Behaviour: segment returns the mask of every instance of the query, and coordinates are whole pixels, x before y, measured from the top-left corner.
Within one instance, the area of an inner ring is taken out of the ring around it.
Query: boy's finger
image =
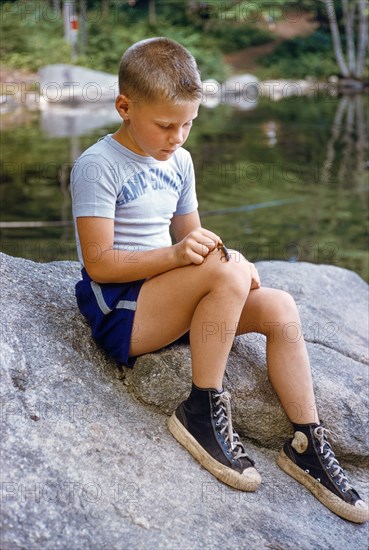
[[[216,248],[217,248],[217,244],[212,240],[211,241],[207,240],[203,242],[202,241],[202,245],[208,248],[208,253]]]
[[[204,257],[208,255],[210,251],[209,248],[209,243],[201,243],[197,242],[196,244],[195,242],[192,248],[193,252],[194,252],[200,256]]]
[[[204,228],[200,228],[203,235],[209,237],[216,245],[221,242],[221,240],[219,236],[211,231]]]

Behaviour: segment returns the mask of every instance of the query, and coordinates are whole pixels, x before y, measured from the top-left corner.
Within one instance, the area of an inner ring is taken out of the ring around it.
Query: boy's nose
[[[179,144],[183,142],[183,134],[182,129],[180,129],[176,131],[173,131],[170,136],[170,143],[174,145],[177,144]]]

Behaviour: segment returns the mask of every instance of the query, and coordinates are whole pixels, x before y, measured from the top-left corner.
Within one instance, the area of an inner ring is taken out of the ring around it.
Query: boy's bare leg
[[[277,459],[278,466],[306,487],[326,506],[340,516],[357,523],[363,523],[369,519],[368,506],[350,485],[327,440],[325,427],[320,426],[316,409],[308,357],[296,306],[291,296],[282,291],[262,287],[248,292],[244,289],[250,288],[250,270],[243,258],[234,258],[226,264],[219,261],[219,253],[212,253],[201,266],[190,266],[165,273],[146,282],[140,293],[135,321],[138,330],[131,344],[132,355],[148,352],[164,346],[177,338],[190,328],[191,347],[194,385],[188,398],[178,407],[169,420],[169,429],[176,439],[206,468],[214,475],[231,486],[246,491],[255,491],[260,484],[261,478],[235,432],[230,430],[229,395],[215,391],[221,389],[225,365],[234,335],[250,332],[259,332],[267,336],[267,358],[269,377],[287,415],[294,424],[294,437],[286,442]],[[215,388],[215,390],[205,390],[199,388]]]
[[[240,256],[237,261],[223,262],[220,251],[215,251],[208,256],[203,264],[198,266],[191,265],[170,271],[148,280],[143,286],[138,299],[134,330],[131,342],[130,354],[138,355],[161,348],[190,330],[193,383],[199,387],[221,389],[225,367],[235,334],[235,330],[248,294],[251,282],[249,264]],[[227,332],[226,327],[233,327]]]
[[[318,414],[316,408],[309,360],[302,332],[300,317],[294,300],[288,293],[275,289],[261,287],[260,289],[251,291],[243,309],[238,327],[237,334],[256,332],[266,335],[267,339],[267,362],[269,377],[287,415],[292,422],[304,424],[311,423],[319,423]]]
[[[254,491],[259,487],[261,479],[232,425],[229,394],[223,391],[223,378],[225,366],[234,337],[236,327],[251,285],[251,267],[241,256],[226,263],[221,261],[223,256],[218,251],[208,255],[205,262],[198,266],[189,266],[167,272],[148,281],[144,284],[139,295],[135,320],[138,329],[136,341],[131,340],[131,354],[137,354],[159,348],[177,338],[190,329],[193,386],[189,395],[177,408],[169,420],[168,426],[171,433],[194,457],[202,465],[216,477],[232,487],[245,491]],[[233,327],[227,334],[222,327]]]
[[[208,256],[202,266],[190,266],[170,271],[147,281],[140,292],[135,319],[135,327],[130,350],[132,355],[138,355],[161,348],[176,339],[190,329],[193,381],[199,387],[221,388],[226,362],[235,334],[258,332],[267,335],[267,361],[270,380],[286,413],[292,422],[308,423],[319,422],[314,397],[309,361],[302,333],[299,315],[293,298],[283,291],[261,287],[248,293],[250,285],[250,275],[247,262],[241,257],[233,254],[230,262],[222,262],[220,252],[216,251]]]
[[[267,362],[270,379],[286,413],[293,424],[294,434],[284,445],[277,458],[277,464],[287,473],[311,491],[322,504],[341,517],[357,523],[365,523],[369,517],[368,506],[350,484],[331,447],[327,437],[328,431],[320,425],[315,403],[308,356],[302,333],[300,320],[294,300],[285,292],[267,288],[261,288],[250,292],[240,319],[238,334],[253,331],[261,332],[267,336]]]

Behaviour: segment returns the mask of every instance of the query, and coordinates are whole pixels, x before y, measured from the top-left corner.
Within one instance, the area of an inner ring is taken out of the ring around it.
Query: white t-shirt
[[[71,175],[71,189],[78,255],[81,265],[83,263],[76,223],[76,218],[83,216],[93,216],[114,219],[114,248],[128,250],[147,250],[172,245],[169,229],[172,216],[187,214],[196,210],[198,206],[195,188],[195,178],[192,160],[188,151],[180,147],[167,161],[159,161],[151,157],[144,157],[131,151],[116,141],[111,135],[107,135],[89,148],[76,160]]]

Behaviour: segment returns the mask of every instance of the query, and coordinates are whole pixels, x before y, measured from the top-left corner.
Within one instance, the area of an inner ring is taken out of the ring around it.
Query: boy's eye
[[[162,124],[158,123],[157,122],[158,127],[160,127],[162,129],[169,129],[173,126],[171,124],[167,125]],[[183,126],[188,128],[192,126],[192,121],[186,122]]]

